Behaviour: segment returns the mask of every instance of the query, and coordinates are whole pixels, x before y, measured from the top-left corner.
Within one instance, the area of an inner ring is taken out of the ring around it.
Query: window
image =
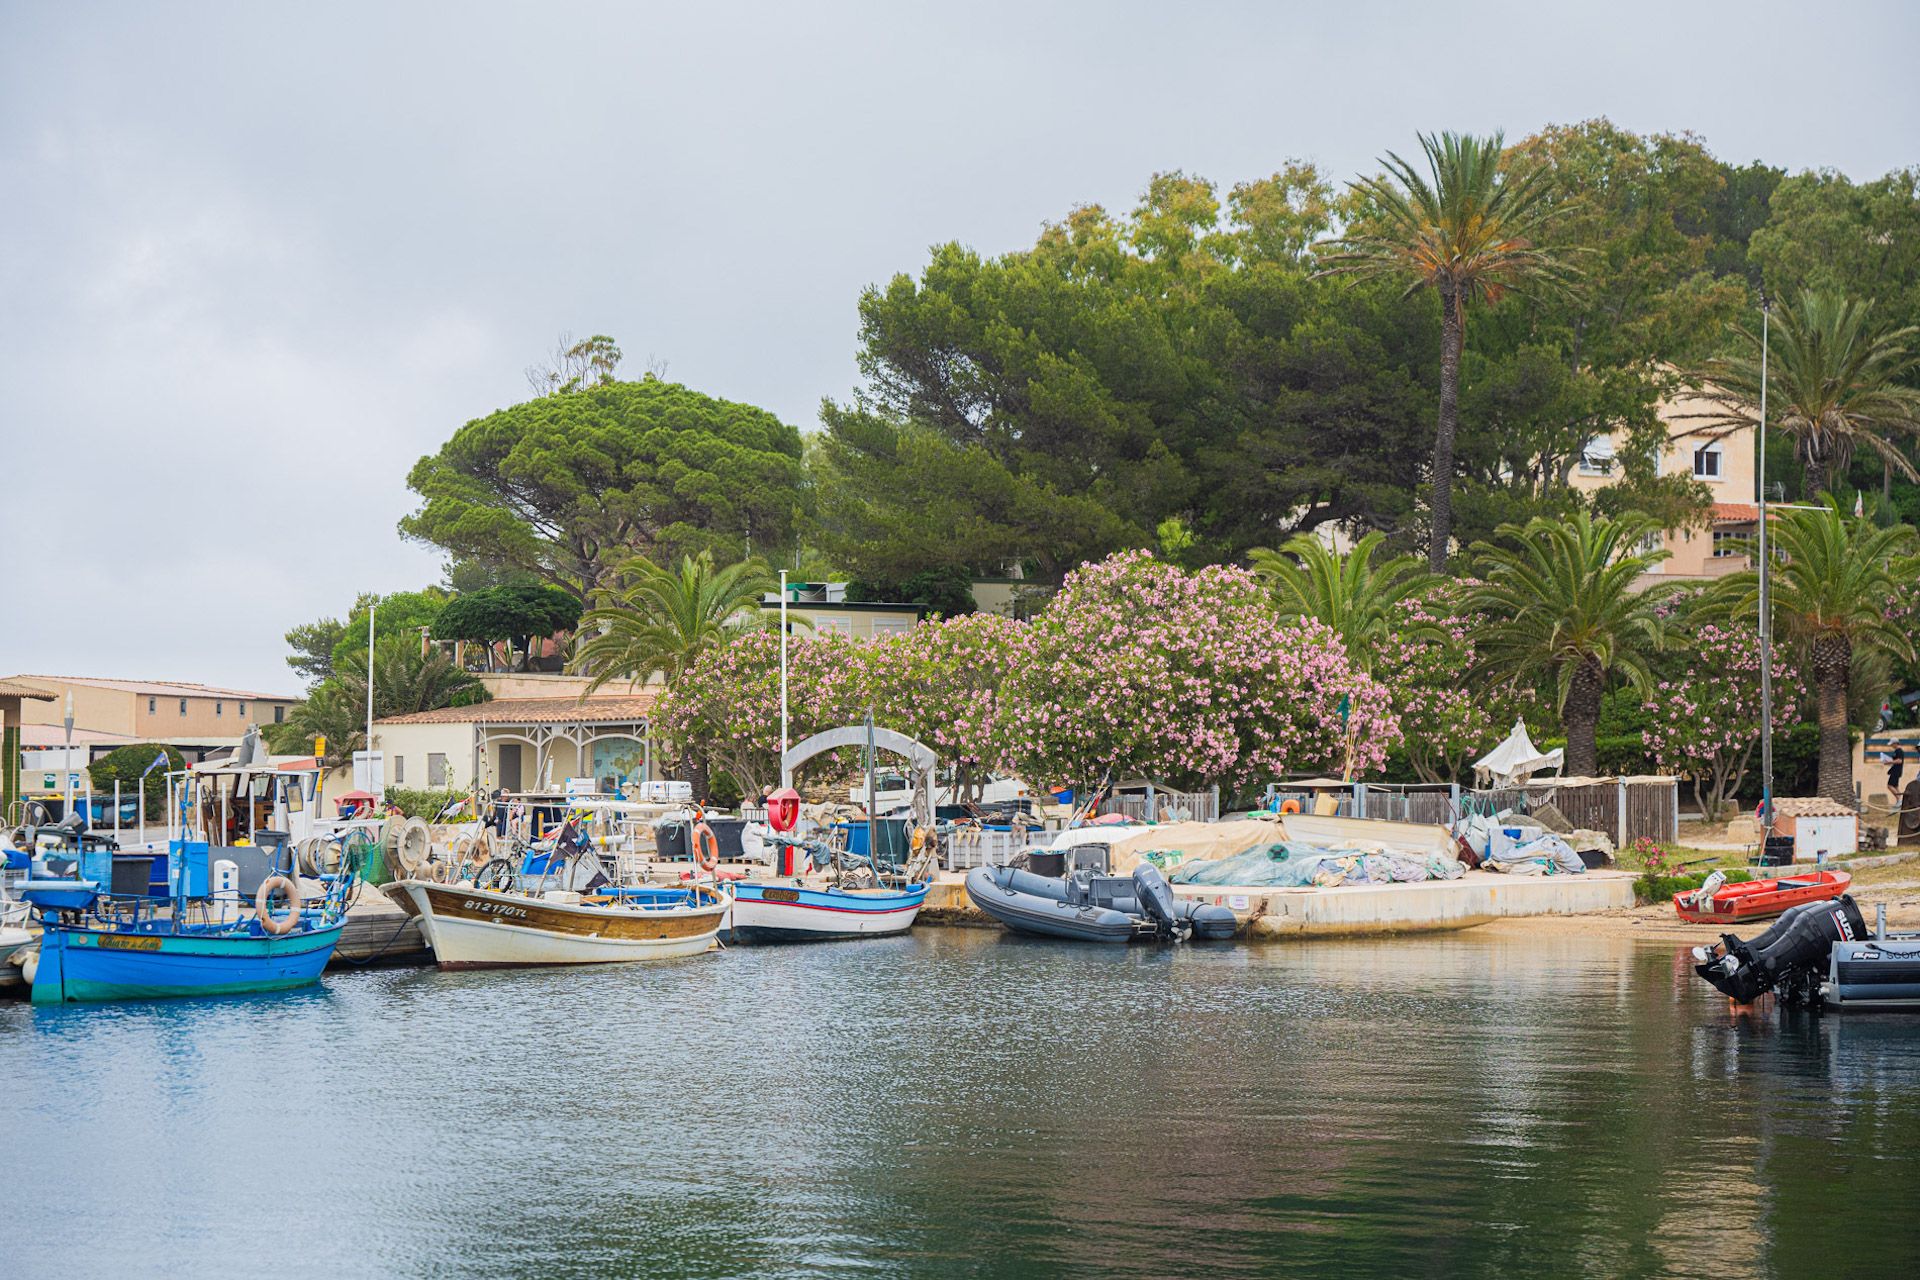
[[[243,700],[237,703],[237,714],[242,717],[244,717],[246,713],[246,704]]]
[[[427,785],[431,788],[444,788],[449,785],[447,775],[447,756],[442,753],[429,753],[427,757]]]
[[[1693,455],[1693,474],[1696,479],[1715,480],[1722,478],[1722,450],[1718,444],[1700,446]]]
[[[274,708],[274,723],[279,724],[284,722],[285,707],[277,705]]]
[[[1714,530],[1712,534],[1713,549],[1711,555],[1715,558],[1731,557],[1742,554],[1744,549],[1739,543],[1747,536],[1741,532],[1733,530]]]
[[[872,633],[876,636],[905,633],[912,629],[914,619],[903,617],[874,617],[871,626]]]
[[[831,633],[849,636],[852,634],[852,620],[844,616],[816,616],[812,619],[815,632],[819,634]]]
[[[147,710],[150,715],[157,713],[157,698],[153,697],[149,697],[147,701]]]
[[[183,716],[187,714],[188,706],[188,701],[183,698],[179,700],[179,714]]]
[[[223,702],[217,700],[215,704],[216,716],[220,716],[223,715]]]
[[[396,753],[393,759],[393,783],[397,786],[404,785],[404,757]]]
[[[1612,474],[1615,455],[1612,440],[1607,437],[1597,437],[1586,445],[1581,454],[1578,469],[1580,474],[1591,476],[1604,476]]]

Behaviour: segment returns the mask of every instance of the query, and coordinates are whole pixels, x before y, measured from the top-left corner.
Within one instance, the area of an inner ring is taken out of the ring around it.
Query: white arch
[[[877,750],[885,750],[905,758],[916,777],[914,806],[924,822],[931,822],[935,783],[934,774],[938,757],[931,748],[897,731],[876,727],[871,730],[872,742]],[[869,729],[864,725],[853,725],[822,731],[790,747],[781,758],[782,785],[790,785],[794,770],[810,758],[831,750],[850,747],[864,748],[868,741]]]

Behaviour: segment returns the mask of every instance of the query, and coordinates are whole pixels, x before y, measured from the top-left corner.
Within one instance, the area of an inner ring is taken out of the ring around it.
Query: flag
[[[1854,505],[1853,512],[1854,518],[1861,518],[1864,514],[1863,493],[1857,490]]]

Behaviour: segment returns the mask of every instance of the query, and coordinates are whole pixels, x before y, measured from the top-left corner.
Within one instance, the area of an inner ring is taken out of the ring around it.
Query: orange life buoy
[[[300,920],[301,900],[297,882],[285,876],[275,875],[263,881],[256,895],[256,918],[265,932],[276,937],[291,933]],[[277,917],[271,911],[271,902],[276,891],[283,891],[288,899],[289,909],[285,915]]]
[[[709,825],[704,821],[699,821],[693,827],[692,851],[697,865],[706,871],[712,872],[717,869],[719,861],[717,837]]]
[[[1282,802],[1279,811],[1281,815],[1294,814],[1299,814],[1301,810],[1300,801],[1290,798]]]

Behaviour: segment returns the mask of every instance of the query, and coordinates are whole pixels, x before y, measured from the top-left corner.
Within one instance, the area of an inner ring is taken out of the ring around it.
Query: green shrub
[[[385,791],[386,800],[408,817],[418,817],[431,822],[452,802],[467,800],[469,792],[457,789],[415,789],[390,787]]]
[[[1644,874],[1634,881],[1635,898],[1641,905],[1669,902],[1674,894],[1699,888],[1711,873],[1710,871],[1673,875]],[[1722,869],[1729,883],[1750,881],[1753,873],[1742,869]]]
[[[176,748],[154,744],[135,744],[118,748],[89,764],[87,768],[94,792],[111,797],[115,781],[121,782],[123,798],[132,799],[137,785],[144,788],[148,814],[163,815],[166,797],[166,772],[185,769],[184,757]],[[161,753],[166,756],[167,765],[147,770]]]

